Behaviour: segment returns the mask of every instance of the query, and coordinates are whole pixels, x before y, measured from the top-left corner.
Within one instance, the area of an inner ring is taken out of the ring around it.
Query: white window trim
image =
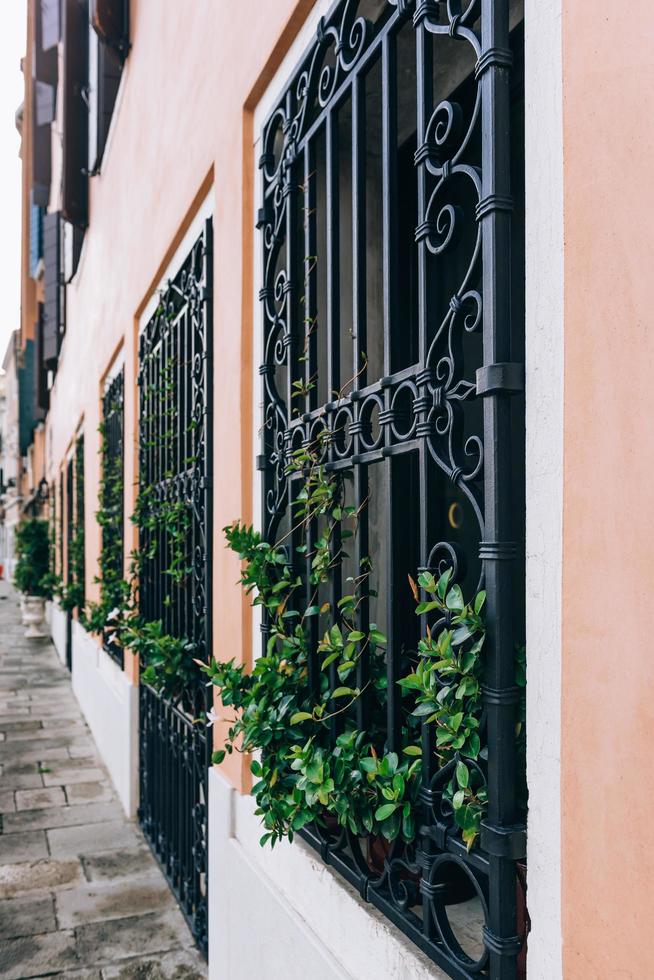
[[[528,949],[528,975],[535,980],[559,980],[562,976],[561,864],[561,632],[563,475],[564,293],[563,122],[561,0],[526,0],[525,23],[526,258],[526,631],[527,660],[527,770],[529,793],[528,834],[528,902],[532,926]]]

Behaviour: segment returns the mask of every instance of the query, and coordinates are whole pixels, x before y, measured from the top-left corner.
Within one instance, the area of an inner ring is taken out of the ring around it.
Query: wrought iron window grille
[[[196,658],[209,659],[211,648],[211,498],[212,448],[211,442],[212,328],[212,225],[209,219],[186,259],[161,294],[158,307],[142,331],[139,342],[139,493],[147,495],[139,533],[140,570],[139,577],[140,614],[145,621],[162,621],[164,632],[191,640]],[[210,731],[193,722],[208,710],[206,685],[199,669],[174,700],[140,683],[140,819],[146,836],[167,877],[201,951],[207,952],[207,869],[208,769],[211,753]],[[170,505],[178,505],[176,522],[183,530],[181,543],[156,517]]]
[[[436,768],[434,723],[424,723],[420,829],[415,846],[394,842],[378,870],[372,870],[365,844],[348,833],[311,827],[301,833],[342,875],[452,977],[514,978],[524,973],[525,939],[516,863],[525,857],[524,802],[516,775],[515,720],[515,645],[524,637],[523,180],[520,4],[505,0],[472,0],[465,4],[429,0],[339,0],[319,23],[317,34],[263,128],[261,159],[263,198],[258,220],[263,242],[262,301],[264,329],[262,453],[257,462],[263,473],[263,534],[271,543],[292,532],[290,512],[299,477],[287,468],[293,451],[322,441],[326,469],[351,475],[351,501],[362,513],[352,568],[370,554],[376,582],[359,611],[365,622],[375,619],[387,636],[387,746],[397,747],[405,708],[397,684],[432,618],[414,616],[406,574],[450,570],[468,598],[483,584],[487,592],[483,728],[489,756],[484,765],[490,799],[479,846],[468,852],[460,839],[444,790],[450,774]],[[330,594],[335,608],[346,570],[335,574]]]
[[[103,578],[121,580],[124,575],[124,371],[122,367],[108,383],[103,394],[103,480],[101,505],[106,517],[102,528]],[[103,648],[122,669],[124,665],[124,652],[121,645],[112,640],[112,632],[106,629],[103,636]]]

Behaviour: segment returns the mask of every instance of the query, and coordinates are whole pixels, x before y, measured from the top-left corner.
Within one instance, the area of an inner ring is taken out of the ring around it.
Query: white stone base
[[[46,621],[49,626],[53,643],[57,653],[62,663],[66,665],[66,624],[67,614],[58,606],[56,602],[48,602],[46,605]]]
[[[120,668],[78,622],[74,620],[72,635],[72,676],[73,690],[78,700],[127,816],[134,817],[138,806],[138,688],[134,686]]]
[[[251,798],[240,796],[214,768],[209,778],[209,980],[250,980],[264,972],[267,977],[288,980],[401,980],[434,980],[445,975],[372,906],[361,901],[357,894],[298,837],[293,844],[281,843],[272,850],[258,846],[262,830]]]

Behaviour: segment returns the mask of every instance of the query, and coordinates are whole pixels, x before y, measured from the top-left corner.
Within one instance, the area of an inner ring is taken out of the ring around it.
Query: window
[[[161,864],[200,949],[206,953],[208,940],[207,845],[208,768],[211,752],[210,730],[197,722],[208,710],[207,685],[194,659],[209,660],[211,648],[211,482],[212,460],[211,373],[212,341],[212,225],[209,219],[159,296],[159,302],[139,336],[139,489],[137,511],[139,531],[139,602],[142,621],[157,626],[166,635],[185,641],[184,655],[170,679],[171,687],[158,690],[149,684],[145,670],[140,685],[140,819],[145,834]]]
[[[124,594],[124,372],[123,367],[107,382],[102,399],[103,415],[101,430],[102,480],[100,495],[100,502],[103,514],[102,527],[101,576],[102,600],[107,602],[108,609],[118,607]],[[103,639],[104,650],[123,668],[124,659],[123,647],[111,640],[111,631],[107,631]]]
[[[287,467],[295,450],[319,446],[326,469],[346,474],[347,502],[357,510],[359,527],[352,553],[335,560],[329,599],[334,610],[347,582],[369,558],[371,571],[356,614],[365,629],[373,621],[389,640],[383,676],[370,685],[371,665],[363,656],[357,666],[356,728],[381,724],[385,751],[400,751],[404,731],[415,728],[422,745],[421,821],[414,844],[395,843],[375,861],[375,842],[311,826],[302,833],[330,864],[452,976],[516,977],[524,967],[524,940],[515,864],[525,853],[523,793],[516,772],[516,646],[524,637],[523,533],[523,234],[521,30],[519,4],[503,0],[461,5],[401,0],[350,0],[335,5],[263,128],[261,155],[264,349],[263,378],[263,532],[268,541],[289,540],[300,576],[305,572],[294,548],[301,543],[290,519],[299,476]],[[397,683],[416,662],[419,637],[449,621],[416,614],[407,577],[448,571],[469,601],[483,585],[487,592],[481,732],[484,749],[478,763],[489,793],[479,843],[468,852],[455,819],[449,790],[453,766],[438,763],[436,722],[417,719]]]

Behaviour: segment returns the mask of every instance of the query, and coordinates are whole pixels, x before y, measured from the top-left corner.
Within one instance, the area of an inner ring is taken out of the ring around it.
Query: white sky
[[[4,0],[2,13],[3,33],[0,49],[0,294],[2,301],[0,308],[0,365],[2,360],[11,331],[19,326],[20,302],[21,171],[19,153],[20,139],[15,127],[15,112],[23,98],[23,78],[20,68],[20,59],[25,54],[26,34],[26,0]]]

